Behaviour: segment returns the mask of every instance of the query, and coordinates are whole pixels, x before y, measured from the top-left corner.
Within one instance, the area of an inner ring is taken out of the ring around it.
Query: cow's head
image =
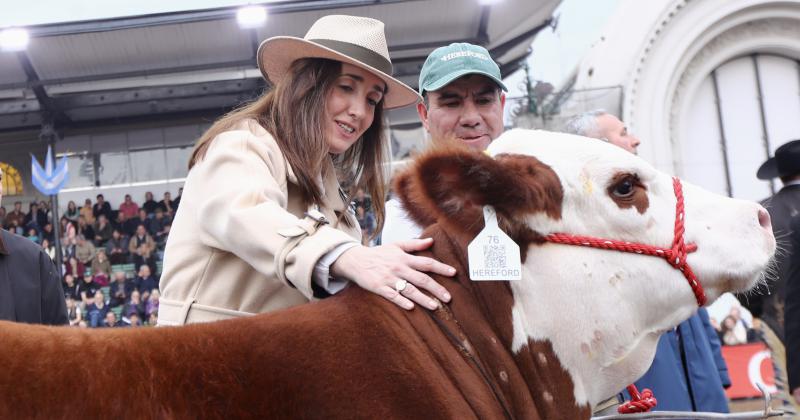
[[[514,297],[512,312],[514,335],[512,350],[518,353],[535,341],[549,341],[575,384],[576,402],[595,404],[642,376],[651,363],[659,335],[692,315],[697,308],[695,297],[683,274],[658,257],[549,243],[541,239],[550,233],[564,233],[628,241],[669,248],[674,238],[676,200],[672,177],[659,171],[640,158],[604,142],[576,136],[539,131],[513,130],[498,138],[484,154],[461,150],[442,150],[429,153],[418,160],[413,168],[398,178],[394,186],[413,218],[425,225],[438,221],[450,232],[470,239],[483,228],[482,205],[494,205],[501,225],[520,245],[524,263],[522,281],[510,282]],[[684,183],[686,243],[696,243],[698,250],[688,255],[688,262],[697,275],[710,302],[725,292],[743,290],[754,286],[774,252],[775,242],[765,209],[755,203],[727,198]]]

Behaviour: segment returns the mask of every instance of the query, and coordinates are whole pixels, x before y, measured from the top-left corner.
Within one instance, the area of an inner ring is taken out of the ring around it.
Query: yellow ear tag
[[[492,206],[484,206],[483,210],[485,222],[485,227],[468,246],[468,259],[470,279],[474,281],[481,280],[521,280],[521,258],[519,246],[504,232],[499,228],[496,213]]]

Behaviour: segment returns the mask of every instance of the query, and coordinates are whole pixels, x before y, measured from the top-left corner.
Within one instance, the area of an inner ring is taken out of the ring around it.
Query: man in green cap
[[[416,105],[422,124],[433,139],[456,138],[475,150],[485,150],[491,142],[503,132],[503,114],[506,88],[502,81],[499,67],[484,47],[466,43],[454,43],[435,50],[428,56],[421,70],[419,82],[419,92],[424,98],[423,102]],[[398,200],[393,198],[386,203],[386,219],[382,233],[382,243],[386,244],[419,237],[423,229],[410,219]]]

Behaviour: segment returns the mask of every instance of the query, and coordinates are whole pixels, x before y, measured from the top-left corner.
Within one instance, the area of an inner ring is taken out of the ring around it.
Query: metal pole
[[[49,197],[51,197],[51,207],[53,216],[54,238],[56,255],[55,261],[58,274],[61,278],[63,263],[63,256],[61,246],[61,236],[60,229],[61,227],[59,213],[58,194],[54,194]]]

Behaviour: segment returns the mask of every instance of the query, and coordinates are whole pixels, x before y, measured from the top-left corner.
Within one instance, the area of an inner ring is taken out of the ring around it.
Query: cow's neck
[[[548,339],[531,340],[526,348],[513,352],[514,332],[512,309],[514,302],[513,292],[508,282],[487,281],[483,282],[474,282],[469,279],[465,251],[470,238],[457,236],[447,232],[436,224],[424,232],[436,240],[431,250],[434,257],[456,268],[459,274],[451,280],[440,279],[454,297],[449,306],[461,326],[477,356],[486,364],[489,375],[496,381],[515,412],[524,418],[531,417],[531,407],[535,408],[536,416],[543,418],[588,418],[591,410],[587,404],[578,404],[573,397],[575,388],[570,374],[562,365]],[[524,384],[521,390],[514,384]]]
[[[685,319],[696,309],[691,291],[680,274],[665,263],[650,257],[596,249],[547,244],[531,246],[523,270],[524,281],[509,283],[515,299],[513,311],[514,333],[512,348],[515,352],[526,351],[533,341],[547,338],[575,384],[575,398],[578,403],[596,404],[611,396],[644,374],[652,362],[660,334],[666,329]],[[681,290],[660,290],[653,287],[649,280],[655,275],[676,277],[674,283]],[[683,293],[685,299],[675,300],[676,293]],[[682,300],[685,304],[675,305]]]

